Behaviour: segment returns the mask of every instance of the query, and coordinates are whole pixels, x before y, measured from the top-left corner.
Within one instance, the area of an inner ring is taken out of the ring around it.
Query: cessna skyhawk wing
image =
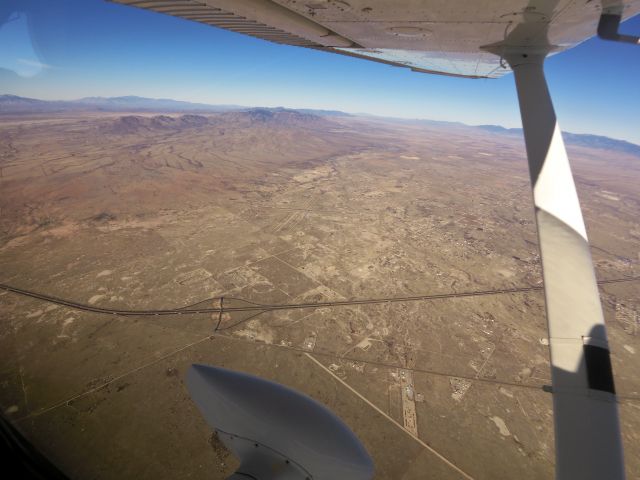
[[[632,0],[622,2],[603,0],[343,0],[111,0],[120,3],[139,7],[230,30],[278,43],[305,47],[364,58],[422,72],[476,78],[496,78],[510,71],[506,62],[485,48],[495,44],[511,47],[551,47],[551,54],[571,47],[594,35],[602,13],[608,11],[626,18],[640,12],[640,2]]]
[[[475,78],[494,78],[513,70],[518,93],[533,193],[544,279],[551,362],[556,442],[556,470],[558,479],[624,479],[624,465],[617,406],[606,331],[587,236],[570,167],[543,72],[544,58],[572,47],[596,34],[607,40],[638,44],[640,38],[618,33],[619,22],[640,12],[640,0],[166,0],[111,0],[242,33],[278,43],[316,49],[409,68],[419,72]],[[203,366],[194,366],[189,374],[189,385],[196,403],[227,445],[243,460],[235,478],[371,478],[371,461],[346,426],[315,402],[297,393],[256,378]],[[272,470],[284,460],[287,468]],[[329,448],[328,442],[341,448]]]

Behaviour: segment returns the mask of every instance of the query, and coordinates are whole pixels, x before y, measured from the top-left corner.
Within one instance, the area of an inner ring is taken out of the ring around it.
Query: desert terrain
[[[553,479],[554,447],[549,368],[541,273],[523,140],[457,124],[417,123],[351,116],[320,116],[295,111],[259,109],[215,114],[75,112],[0,116],[0,283],[89,306],[126,311],[281,305],[280,309],[237,308],[216,313],[125,316],[81,310],[0,289],[0,408],[70,478],[121,479],[195,478],[224,479],[238,463],[219,443],[189,397],[183,376],[191,363],[207,363],[254,374],[291,386],[326,404],[354,430],[374,459],[377,479]],[[628,478],[640,479],[640,282],[628,279],[640,276],[640,157],[596,148],[573,147],[569,149],[590,238],[608,330],[621,414]]]

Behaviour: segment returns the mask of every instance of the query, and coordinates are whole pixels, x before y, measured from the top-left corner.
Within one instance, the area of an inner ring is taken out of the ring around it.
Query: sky
[[[477,124],[495,124],[511,127],[521,127],[513,76],[476,80],[414,73],[409,70],[324,52],[275,44],[181,19],[98,0],[0,0],[0,94],[4,93],[43,99],[74,99],[89,96],[111,96],[134,95],[214,104],[323,109],[407,118],[421,118]],[[593,38],[568,51],[549,58],[546,63],[547,77],[561,127],[565,131],[604,135],[640,144],[638,80],[640,76],[640,47],[604,41]],[[640,15],[622,25],[624,31],[640,34]],[[31,11],[30,16],[12,11],[12,4]]]

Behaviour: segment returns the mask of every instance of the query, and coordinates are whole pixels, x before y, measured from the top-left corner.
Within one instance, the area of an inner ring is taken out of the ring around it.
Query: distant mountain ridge
[[[136,96],[122,96],[120,97],[87,97],[72,101],[72,103],[86,105],[94,107],[100,107],[108,110],[112,109],[116,110],[127,109],[142,109],[172,111],[225,111],[246,108],[238,105],[212,105],[199,103],[195,103],[170,99],[162,99],[148,98]]]
[[[609,137],[589,134],[579,134],[568,132],[561,132],[566,145],[570,145],[619,151],[634,155],[640,157],[640,145],[635,144],[624,140],[614,139]],[[523,137],[523,130],[520,128],[507,128],[497,125],[479,125],[475,127],[491,133],[518,136]]]
[[[235,105],[213,105],[166,99],[159,99],[134,96],[106,97],[87,97],[75,100],[49,101],[6,94],[0,96],[0,114],[53,113],[80,111],[133,112],[175,112],[208,113],[231,112],[255,112],[251,115],[265,118],[266,112],[294,112],[321,117],[347,117],[353,114],[335,110],[271,108],[257,108]],[[623,152],[640,157],[640,145],[604,136],[563,132],[563,137],[567,145],[590,147]],[[497,125],[479,125],[469,127],[492,133],[518,136],[522,136],[522,128],[507,128]],[[458,122],[445,122],[429,120],[412,120],[388,118],[398,122],[433,124],[459,126],[466,126]],[[293,116],[280,115],[278,121],[294,122]]]
[[[107,97],[87,97],[75,100],[52,101],[35,99],[11,95],[0,95],[0,114],[41,113],[48,113],[72,111],[147,111],[180,112],[192,111],[205,112],[218,112],[247,109],[247,107],[235,105],[213,105],[166,99],[158,99],[135,96]]]
[[[42,100],[6,94],[0,96],[0,114],[52,113],[75,111],[142,112],[188,112],[211,113],[235,111],[245,111],[254,110],[257,108],[231,104],[215,105],[189,102],[170,99],[159,99],[134,96],[106,97],[86,97],[75,100]],[[320,116],[352,116],[348,113],[332,110],[294,109],[298,112]],[[263,110],[278,111],[294,111],[281,107],[263,108]]]

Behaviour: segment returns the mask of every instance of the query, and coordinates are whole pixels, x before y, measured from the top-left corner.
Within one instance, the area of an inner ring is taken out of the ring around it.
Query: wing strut
[[[545,79],[543,65],[546,53],[530,53],[516,52],[504,56],[514,71],[523,126],[531,180],[542,263],[551,359],[556,451],[556,478],[561,480],[578,479],[624,479],[624,465],[617,404],[604,319],[585,227],[570,166]]]

